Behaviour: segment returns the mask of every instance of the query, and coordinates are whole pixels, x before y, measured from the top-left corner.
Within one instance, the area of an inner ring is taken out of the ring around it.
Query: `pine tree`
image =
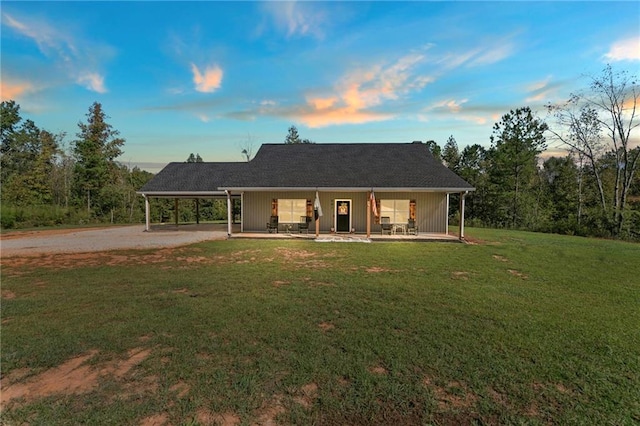
[[[110,179],[110,175],[116,172],[117,168],[115,159],[122,154],[121,147],[126,140],[118,137],[119,132],[106,122],[107,117],[100,103],[94,102],[88,111],[86,123],[78,122],[80,131],[77,135],[73,151],[76,158],[74,178],[75,189],[80,198],[86,197],[87,212],[91,213],[92,197],[99,198],[100,191],[106,186]],[[99,205],[99,200],[95,200],[94,205]]]

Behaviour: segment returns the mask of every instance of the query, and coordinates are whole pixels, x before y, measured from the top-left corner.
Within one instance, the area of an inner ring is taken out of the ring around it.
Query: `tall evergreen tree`
[[[500,121],[494,125],[493,134],[490,139],[492,144],[490,155],[492,162],[490,170],[494,192],[498,216],[498,223],[515,227],[529,226],[533,220],[531,207],[535,208],[535,200],[531,191],[537,181],[537,157],[546,147],[546,141],[544,133],[548,128],[546,124],[534,116],[529,107],[523,107],[505,114]]]
[[[459,167],[460,158],[460,154],[457,143],[452,134],[447,140],[443,148],[442,153],[442,158],[445,165],[451,170],[457,172]]]
[[[87,123],[79,122],[80,133],[76,134],[78,138],[75,142],[73,152],[76,159],[74,178],[75,187],[79,196],[86,199],[87,212],[91,213],[92,197],[99,197],[100,192],[108,183],[111,175],[117,170],[115,159],[122,154],[121,148],[125,140],[118,137],[119,132],[106,122],[107,117],[100,103],[94,102],[86,115]],[[96,201],[96,205],[101,204]]]
[[[299,136],[298,130],[295,126],[291,126],[288,130],[284,143],[287,144],[298,144],[302,142]]]

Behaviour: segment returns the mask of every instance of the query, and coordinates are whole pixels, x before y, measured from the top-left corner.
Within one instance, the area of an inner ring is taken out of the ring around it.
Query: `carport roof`
[[[156,193],[212,193],[227,190],[259,190],[360,189],[441,191],[446,192],[473,191],[473,187],[434,158],[425,144],[413,143],[311,144],[264,144],[250,162],[204,163],[170,163],[138,192],[149,195]]]

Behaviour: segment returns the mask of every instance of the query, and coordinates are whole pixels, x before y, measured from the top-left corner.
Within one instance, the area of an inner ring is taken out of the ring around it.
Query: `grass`
[[[104,253],[99,263],[58,255],[55,266],[46,265],[45,258],[25,265],[2,259],[2,363],[3,389],[44,380],[42,375],[85,353],[94,371],[104,371],[87,390],[27,396],[4,405],[0,420],[8,424],[137,424],[155,419],[171,424],[255,423],[302,424],[638,424],[640,414],[640,244],[523,232],[468,229],[466,234],[478,244],[426,243],[320,244],[308,241],[216,241],[173,250]],[[132,351],[149,350],[148,355],[121,375],[106,367],[130,359]]]

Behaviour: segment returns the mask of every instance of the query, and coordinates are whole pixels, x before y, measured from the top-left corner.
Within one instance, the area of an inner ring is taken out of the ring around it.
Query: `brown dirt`
[[[301,405],[305,408],[309,408],[312,407],[314,401],[317,397],[318,388],[317,384],[312,382],[305,385],[300,389],[300,395],[294,397],[293,400],[297,403]]]
[[[508,262],[508,259],[506,257],[499,255],[495,255],[495,253],[492,257],[496,260],[503,262]]]
[[[386,375],[388,374],[388,370],[384,367],[380,365],[375,365],[377,366],[370,367],[369,370],[372,373],[378,375]]]
[[[6,233],[0,235],[0,240],[8,240],[15,239],[28,238],[36,236],[40,237],[42,236],[63,235],[73,233],[73,232],[95,230],[109,228],[107,227],[101,227],[96,227],[80,228],[58,229],[35,230],[23,231],[10,231]]]
[[[196,420],[199,424],[203,425],[235,426],[241,423],[240,417],[235,414],[231,412],[227,412],[219,414],[211,412],[205,408],[198,409],[196,416]]]
[[[525,274],[516,270],[509,269],[508,271],[510,274],[519,278],[526,279],[528,279],[528,276]]]
[[[92,367],[86,363],[97,355],[98,351],[93,350],[73,358],[58,366],[43,372],[25,381],[20,381],[25,374],[24,370],[2,378],[1,382],[2,392],[0,396],[0,402],[3,406],[10,401],[21,399],[28,403],[41,398],[56,394],[80,394],[88,392],[95,388],[102,377],[112,376],[121,379],[133,368],[149,356],[150,349],[137,348],[129,351],[125,359],[104,364],[98,367]]]
[[[453,271],[451,274],[451,275],[453,279],[468,280],[469,278],[469,273],[464,271]]]
[[[429,388],[434,394],[437,400],[438,409],[442,411],[459,410],[468,410],[474,408],[478,400],[478,396],[469,390],[465,383],[455,381],[451,381],[445,386],[438,386],[428,377],[423,378],[423,384]]]
[[[335,328],[335,325],[325,322],[321,322],[323,323],[318,324],[318,327],[324,332],[331,330]]]
[[[256,421],[252,423],[252,425],[267,426],[276,426],[277,424],[276,417],[281,414],[285,412],[286,410],[282,403],[283,395],[275,395],[270,401],[264,403],[261,408],[257,410],[256,415]]]
[[[141,421],[140,426],[163,426],[168,424],[168,418],[167,414],[163,413],[159,414],[156,414],[145,418]]]
[[[386,268],[378,267],[371,267],[364,269],[369,273],[378,273],[387,272],[391,272],[391,270]]]
[[[156,250],[152,252],[131,252],[125,255],[111,252],[66,253],[48,254],[39,256],[2,258],[2,267],[14,269],[9,271],[9,275],[20,275],[18,269],[26,267],[36,267],[49,268],[57,270],[70,269],[79,267],[140,265],[159,264],[171,261],[180,263],[182,267],[187,268],[193,264],[199,264],[228,263],[232,261],[234,254],[227,256],[213,256],[209,257],[199,256],[188,256],[193,248],[167,248]]]

